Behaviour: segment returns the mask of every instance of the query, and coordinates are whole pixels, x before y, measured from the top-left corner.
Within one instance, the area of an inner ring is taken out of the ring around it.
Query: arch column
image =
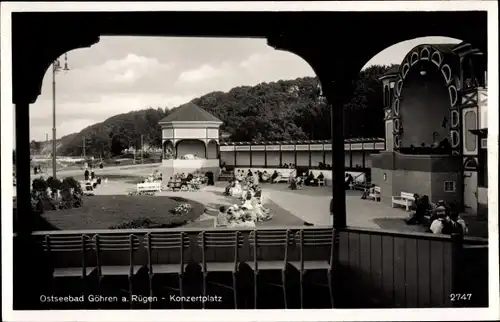
[[[31,194],[31,175],[30,152],[30,132],[29,109],[30,104],[26,102],[15,103],[15,132],[16,138],[15,142],[16,156],[16,201],[17,205],[16,216],[18,233],[27,235],[31,233],[32,229],[32,221]]]
[[[307,61],[315,72],[320,81],[323,93],[326,97],[331,113],[332,169],[332,199],[330,209],[334,216],[334,228],[339,229],[346,228],[346,195],[344,185],[345,169],[344,158],[343,105],[351,99],[353,91],[353,82],[356,78],[361,68],[366,62],[362,56],[358,57],[348,50],[340,51],[333,49],[324,39],[313,37],[307,39],[298,35],[282,34],[268,37],[268,44],[278,50],[285,50],[295,54]]]

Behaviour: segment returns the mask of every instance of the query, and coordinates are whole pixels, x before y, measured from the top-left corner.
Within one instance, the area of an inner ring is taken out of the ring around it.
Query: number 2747
[[[472,294],[470,293],[454,293],[450,294],[450,300],[452,301],[467,300],[471,300]]]

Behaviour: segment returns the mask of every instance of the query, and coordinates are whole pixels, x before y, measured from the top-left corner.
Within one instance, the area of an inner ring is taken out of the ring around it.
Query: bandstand
[[[487,211],[487,188],[486,153],[487,109],[486,58],[478,49],[467,43],[456,44],[421,45],[414,48],[408,53],[400,65],[391,69],[381,77],[384,93],[386,141],[386,150],[372,157],[372,178],[374,183],[381,187],[382,199],[391,202],[391,196],[396,196],[403,192],[417,193],[421,195],[428,195],[432,201],[445,200],[449,202],[458,202],[466,213],[485,215]]]
[[[214,116],[193,103],[186,103],[158,122],[162,129],[162,165],[161,170],[165,178],[169,178],[175,173],[189,173],[197,171],[208,172],[213,172],[216,176],[219,171],[219,128],[222,123],[219,119]]]

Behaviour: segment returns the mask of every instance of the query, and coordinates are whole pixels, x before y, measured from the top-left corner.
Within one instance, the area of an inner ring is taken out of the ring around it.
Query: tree
[[[128,148],[128,143],[125,137],[124,137],[120,135],[114,135],[111,140],[111,144],[110,151],[112,156],[117,156],[122,154],[122,151]]]
[[[330,108],[326,101],[320,97],[319,79],[313,77],[305,77],[292,80],[280,80],[276,82],[262,83],[255,86],[242,86],[236,87],[225,93],[220,91],[212,92],[191,101],[223,121],[220,130],[230,134],[230,139],[234,141],[324,140],[331,139],[331,127]],[[100,156],[119,155],[130,143],[140,147],[141,134],[144,138],[144,143],[160,149],[162,142],[162,133],[158,122],[174,110],[162,106],[113,116],[103,122],[89,126],[75,135],[60,139],[62,146],[58,151],[64,155],[81,155],[82,136],[92,138],[86,149],[86,155]],[[360,72],[359,77],[354,84],[354,96],[345,106],[344,129],[345,137],[384,137],[382,87],[378,78],[390,67],[384,66],[372,66]]]

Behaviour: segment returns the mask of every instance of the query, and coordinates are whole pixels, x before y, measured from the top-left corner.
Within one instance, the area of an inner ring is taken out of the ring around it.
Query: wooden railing
[[[421,308],[461,306],[487,306],[488,274],[487,240],[418,233],[410,233],[350,228],[335,231],[328,227],[290,227],[285,229],[261,228],[257,230],[268,243],[272,239],[273,246],[262,247],[256,257],[253,250],[258,248],[259,238],[255,238],[254,231],[243,229],[236,231],[215,228],[202,231],[198,229],[150,229],[36,232],[32,236],[43,259],[36,264],[40,270],[44,265],[50,268],[46,278],[54,278],[53,270],[72,271],[75,277],[86,277],[94,273],[106,277],[107,271],[99,267],[119,266],[130,277],[142,270],[146,272],[170,265],[181,267],[187,266],[206,267],[209,273],[213,263],[250,267],[250,272],[257,266],[265,269],[271,263],[286,263],[287,271],[293,271],[284,283],[289,304],[296,297],[295,307],[304,307],[303,301],[298,301],[303,286],[301,267],[308,271],[319,265],[317,269],[326,272],[331,280],[332,300],[336,308]],[[323,242],[304,251],[304,245],[299,236],[311,236],[316,236]],[[155,240],[169,243],[169,247],[158,248],[153,257],[149,244]],[[453,301],[452,293],[474,293],[469,301]],[[225,241],[217,247],[206,247],[206,236],[211,236],[213,245],[221,237]],[[32,245],[30,256],[34,256],[36,246]],[[294,305],[279,304],[279,307],[290,307]],[[249,275],[242,280],[254,280]],[[474,265],[463,264],[473,260]],[[472,273],[476,278],[466,279]],[[283,302],[275,297],[269,300]],[[147,288],[147,278],[142,286]],[[233,244],[234,236],[239,236]],[[329,297],[328,292],[323,295]]]

